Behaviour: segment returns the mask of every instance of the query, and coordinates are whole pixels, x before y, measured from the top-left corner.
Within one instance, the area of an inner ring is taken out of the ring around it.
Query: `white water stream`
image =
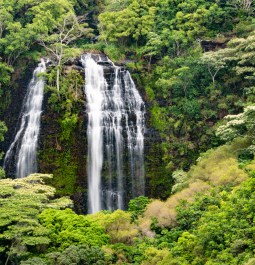
[[[10,159],[15,159],[16,165],[16,178],[22,178],[28,176],[29,174],[37,172],[37,151],[38,139],[40,128],[42,107],[44,88],[44,81],[43,77],[38,75],[46,71],[46,66],[45,61],[41,58],[41,62],[34,71],[33,76],[29,84],[27,93],[23,103],[20,126],[15,138],[7,152],[5,157],[4,164],[4,169],[7,164],[11,162]]]
[[[88,194],[89,212],[94,213],[103,209],[111,210],[124,208],[126,200],[140,195],[144,195],[144,189],[145,185],[144,180],[144,129],[145,123],[144,119],[145,109],[144,103],[128,71],[116,66],[107,58],[102,63],[100,55],[87,54],[82,56],[81,60],[85,69],[85,92],[87,101],[88,123],[87,133],[88,145],[88,161],[87,165],[88,181]],[[106,79],[104,69],[112,70],[112,74]]]

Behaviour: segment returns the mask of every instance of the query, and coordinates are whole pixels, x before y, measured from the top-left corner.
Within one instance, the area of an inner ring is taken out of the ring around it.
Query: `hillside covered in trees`
[[[255,22],[255,2],[251,0],[41,0],[0,0],[0,128],[1,154],[0,183],[0,265],[66,265],[77,264],[206,265],[255,265],[255,203]],[[107,134],[102,138],[105,142],[114,135],[117,154],[125,148],[118,141],[118,129],[126,119],[126,128],[123,133],[128,140],[127,150],[117,157],[111,157],[112,146],[108,144],[103,154],[109,161],[101,166],[101,173],[107,181],[118,188],[118,192],[105,188],[110,190],[116,207],[100,207],[101,211],[91,211],[88,198],[91,194],[88,175],[91,159],[89,139],[99,137],[96,130],[90,135],[90,128],[98,119],[90,120],[90,96],[83,88],[98,82],[108,98],[112,88],[128,87],[124,100],[120,102],[119,94],[115,94],[109,104],[120,108],[124,105],[134,109],[124,110],[124,117],[114,116],[115,127],[110,128],[115,134]],[[43,88],[42,95],[37,95],[35,105],[40,108],[35,119],[40,127],[35,147],[36,155],[36,173],[20,178],[14,168],[20,163],[16,151],[23,148],[17,139],[25,132],[19,131],[19,127],[25,127],[33,109],[29,112],[30,105],[23,102],[30,97],[28,88]],[[132,177],[126,179],[126,183],[117,183],[115,174],[125,175],[130,173]],[[118,172],[106,175],[114,161]],[[130,170],[124,162],[131,158],[135,165]],[[142,142],[144,155],[139,157],[136,152]],[[99,75],[106,78],[96,80],[92,74],[93,69]],[[136,175],[142,177],[139,184],[132,186]],[[88,70],[87,61],[94,63],[92,70]],[[119,193],[125,185],[127,197]],[[118,202],[120,195],[124,197],[123,204]],[[138,139],[133,148],[134,139]],[[13,151],[13,157],[8,155]]]

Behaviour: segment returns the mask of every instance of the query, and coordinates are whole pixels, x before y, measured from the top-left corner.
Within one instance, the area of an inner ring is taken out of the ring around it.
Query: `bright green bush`
[[[59,210],[51,209],[47,209],[40,214],[39,219],[42,225],[49,230],[49,235],[48,235],[51,240],[51,245],[52,250],[58,249],[62,250],[72,245],[80,245],[85,244],[88,246],[101,246],[107,244],[109,241],[109,236],[105,233],[105,229],[100,225],[95,222],[89,220],[86,216],[80,215],[75,214],[71,209]]]
[[[152,200],[144,196],[140,196],[134,199],[131,199],[128,204],[128,211],[131,212],[131,221],[133,222],[138,219],[139,216],[142,216],[146,208],[146,207]]]

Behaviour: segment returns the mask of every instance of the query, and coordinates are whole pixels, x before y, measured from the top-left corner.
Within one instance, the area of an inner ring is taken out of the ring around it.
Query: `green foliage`
[[[169,165],[169,169],[173,170],[177,168],[188,168],[190,163],[186,158],[190,161],[197,158],[198,148],[200,152],[208,149],[208,144],[213,145],[216,139],[211,128],[212,125],[220,114],[220,111],[213,94],[216,91],[210,88],[212,95],[208,96],[209,91],[205,88],[210,82],[209,72],[206,72],[203,65],[202,65],[194,59],[200,57],[200,51],[198,48],[191,57],[180,57],[172,60],[168,57],[164,57],[154,71],[153,75],[148,82],[152,82],[151,87],[153,87],[152,108],[150,109],[151,117],[150,121],[152,126],[160,131],[161,135],[164,140],[163,149],[165,153],[164,158],[166,165]],[[197,81],[203,79],[202,83]],[[199,143],[195,141],[198,139]]]
[[[252,199],[251,195],[254,183],[254,179],[250,179],[241,184],[240,188],[236,189],[233,194],[227,195],[226,193],[222,193],[220,206],[210,206],[207,211],[205,211],[200,219],[199,219],[197,227],[192,233],[192,239],[188,239],[188,244],[193,244],[193,245],[188,254],[187,249],[187,245],[183,245],[183,240],[187,240],[186,234],[184,233],[173,250],[174,255],[181,254],[188,262],[193,260],[193,264],[200,264],[199,259],[201,263],[206,259],[212,262],[207,264],[220,264],[224,263],[231,264],[239,264],[250,256],[253,248],[252,237],[254,233],[253,225],[249,221],[252,216]],[[189,255],[185,257],[185,253]]]
[[[239,13],[239,16],[248,16],[248,17],[253,15],[255,10],[254,2],[253,1],[235,0],[229,0],[228,2],[231,7]]]
[[[131,0],[128,6],[124,7],[124,9],[117,11],[104,12],[99,16],[100,22],[99,26],[101,33],[100,38],[105,41],[111,41],[115,42],[119,41],[123,43],[123,44],[131,40],[138,42],[142,42],[143,40],[152,30],[156,12],[156,10],[154,2],[150,0],[136,1],[138,0]]]
[[[141,265],[155,265],[159,264],[168,254],[170,252],[166,249],[158,249],[153,247],[149,247],[145,250],[144,257],[145,257],[141,263]]]
[[[84,23],[80,23],[80,22],[77,18],[72,10],[68,11],[61,19],[54,29],[54,34],[49,34],[41,35],[39,41],[40,43],[53,57],[58,67],[60,67],[67,61],[71,58],[78,56],[79,52],[76,48],[70,47],[71,42],[72,43],[81,37],[88,36],[90,37],[94,35],[91,34],[92,30],[88,28],[88,24]]]
[[[193,203],[189,203],[185,200],[182,201],[178,207],[177,205],[177,217],[178,229],[182,230],[183,231],[188,230],[192,230],[197,227],[198,222],[201,217],[206,210],[213,205],[219,206],[221,201],[221,197],[219,196],[218,191],[217,189],[211,191],[210,195],[202,195],[204,196],[199,195],[195,196],[195,200]]]
[[[124,54],[123,50],[119,49],[121,48],[116,46],[117,45],[112,44],[111,45],[107,45],[103,50],[106,55],[110,58],[115,61],[120,61],[124,59],[125,58],[125,54]]]
[[[3,86],[7,86],[5,85],[9,84],[10,80],[10,74],[12,73],[13,69],[13,68],[7,65],[7,64],[0,61],[0,67],[1,71],[0,76],[0,95],[2,95],[3,91]]]
[[[255,141],[254,134],[254,114],[255,114],[254,110],[255,110],[254,106],[247,106],[242,113],[235,115],[229,115],[225,117],[226,124],[224,125],[219,126],[216,133],[222,140],[227,141],[231,141],[236,138],[241,136],[250,141],[250,146],[248,146],[247,151],[248,151],[252,154],[254,154],[254,145]]]
[[[4,122],[2,121],[0,121],[0,142],[3,142],[4,140],[4,134],[7,132],[7,128]]]
[[[225,61],[226,59],[223,55],[222,57],[222,52],[224,55],[225,50],[221,50],[216,53],[214,52],[205,52],[201,58],[201,63],[205,65],[207,68],[209,72],[212,79],[213,85],[215,84],[215,79],[219,71],[225,67],[226,65]]]
[[[113,243],[119,243],[132,244],[134,240],[138,235],[138,229],[136,225],[131,223],[131,215],[129,212],[125,212],[121,210],[117,210],[111,214],[109,213],[100,212],[93,215],[88,216],[87,218],[92,221],[105,228],[105,230],[110,237],[110,242]]]
[[[92,29],[88,28],[88,24],[80,22],[73,11],[71,9],[68,13],[63,16],[54,29],[54,33],[50,34],[51,35],[46,34],[42,34],[39,39],[39,42],[48,52],[53,57],[57,67],[56,83],[57,91],[60,92],[60,73],[62,65],[70,59],[79,56],[79,50],[70,46],[73,42],[80,38],[84,36],[93,36],[91,33]]]
[[[61,89],[57,90],[56,83],[56,74],[57,68],[55,67],[51,69],[47,75],[48,81],[47,89],[50,93],[50,97],[48,101],[50,107],[53,111],[58,113],[63,111],[63,116],[71,116],[78,111],[79,104],[83,102],[82,96],[84,83],[84,77],[79,72],[68,67],[61,69],[61,76],[59,81],[60,83],[60,88]]]
[[[4,135],[7,131],[7,128],[4,122],[2,121],[0,121],[0,142],[3,142],[4,140]],[[3,176],[4,178],[4,173],[2,168],[0,166],[0,180]],[[0,152],[0,159],[2,158],[3,154],[3,153]]]
[[[58,0],[54,1],[50,0],[45,0],[38,3],[38,1],[23,1],[18,4],[14,1],[1,0],[1,15],[3,23],[1,23],[0,38],[1,47],[0,51],[3,55],[4,60],[10,65],[16,61],[22,53],[28,51],[33,42],[37,40],[41,34],[47,34],[53,31],[56,26],[62,19],[66,12],[72,12],[73,8],[72,4],[68,1],[64,0]]]
[[[142,250],[143,256],[139,264],[192,264],[196,265],[205,264],[246,264],[247,261],[252,262],[254,244],[252,239],[254,235],[253,222],[253,206],[254,178],[249,178],[236,188],[230,193],[221,186],[204,195],[200,194],[195,196],[194,200],[182,200],[177,209],[177,219],[176,228],[171,228],[158,230],[156,237],[149,242],[145,240],[138,242],[136,248]],[[169,202],[174,203],[170,196]]]
[[[73,132],[76,127],[78,120],[78,115],[76,114],[71,115],[65,114],[64,119],[60,121],[60,123],[62,131],[61,140],[69,140]]]
[[[252,258],[248,260],[245,264],[246,265],[254,265],[255,263],[255,258]]]
[[[98,51],[103,52],[106,46],[106,44],[102,42],[99,42],[95,43],[92,44],[90,42],[89,44],[85,44],[81,45],[80,49],[81,48],[86,52],[95,52],[97,53]]]
[[[44,172],[52,172],[54,176],[50,183],[57,188],[57,194],[62,196],[65,195],[71,195],[78,189],[77,184],[77,179],[79,167],[75,151],[79,150],[80,146],[76,147],[76,131],[83,121],[81,117],[83,111],[82,106],[84,105],[83,98],[83,94],[84,78],[82,74],[68,66],[62,69],[62,74],[60,80],[60,91],[57,90],[55,84],[56,68],[54,68],[47,74],[48,82],[47,89],[49,92],[50,96],[48,100],[49,110],[49,114],[47,124],[50,125],[49,130],[53,130],[54,134],[48,135],[45,139],[43,150],[39,154],[39,159],[41,166],[41,170]],[[53,145],[57,146],[54,149]]]
[[[216,186],[223,185],[230,186],[237,185],[243,181],[247,178],[247,174],[243,170],[238,167],[238,156],[241,151],[249,146],[249,141],[242,139],[237,139],[234,144],[230,145],[225,145],[220,147],[215,150],[210,150],[203,155],[198,161],[197,165],[192,167],[188,174],[189,178],[193,180],[200,179],[209,183]]]
[[[136,198],[129,201],[128,206],[128,211],[131,212],[131,221],[133,222],[137,220],[139,216],[142,216],[145,210],[147,205],[151,202],[151,199],[148,198],[144,196],[140,196]]]
[[[21,261],[21,263],[19,264],[24,265],[35,265],[33,264],[42,265],[48,265],[48,262],[47,262],[43,259],[36,257],[32,258],[31,258],[26,261]]]
[[[44,251],[44,249],[50,242],[47,229],[39,223],[38,216],[45,208],[54,208],[59,209],[71,205],[71,200],[60,200],[56,201],[52,200],[55,192],[55,189],[49,186],[44,185],[44,181],[53,177],[49,175],[34,174],[24,179],[11,180],[9,179],[0,180],[1,189],[0,194],[1,207],[0,212],[0,226],[1,234],[0,239],[1,261],[6,257],[12,261],[28,256],[32,252],[39,253]]]
[[[165,129],[167,125],[168,120],[166,111],[167,112],[166,108],[162,107],[160,107],[155,104],[151,110],[151,114],[152,114],[151,118],[151,122],[154,128],[158,129],[159,130],[164,132]]]
[[[175,182],[175,183],[172,188],[172,193],[174,193],[181,190],[182,189],[187,185],[186,182],[188,180],[188,176],[187,173],[182,170],[177,170],[173,172],[172,176]]]
[[[247,94],[248,98],[248,103],[249,101],[253,102],[254,98],[253,93],[254,88],[254,84],[255,66],[253,60],[255,49],[253,44],[255,36],[253,31],[249,33],[248,38],[233,38],[228,44],[228,48],[214,52],[205,53],[203,57],[202,56],[203,61],[207,61],[208,70],[209,70],[212,77],[217,74],[220,69],[224,67],[228,67],[228,68],[236,73],[238,77],[242,82],[242,90]]]
[[[110,11],[118,11],[122,10],[128,6],[130,2],[130,0],[106,0],[105,6],[105,10],[109,12]]]
[[[87,245],[73,246],[71,245],[62,252],[54,252],[47,255],[49,262],[46,264],[53,265],[57,264],[66,265],[74,264],[78,265],[80,264],[85,265],[89,265],[93,264],[98,265],[105,265],[106,263],[104,255],[104,252],[98,247],[88,247]]]
[[[221,8],[219,2],[213,1],[210,2],[206,1],[199,1],[189,0],[184,2],[178,1],[175,2],[167,0],[163,1],[157,1],[157,7],[158,13],[156,23],[157,28],[160,33],[162,42],[171,54],[178,56],[183,53],[190,45],[194,45],[196,39],[215,36],[219,32],[223,32],[229,29],[232,21],[227,12],[223,12],[224,3]],[[224,20],[225,17],[229,18]]]
[[[63,250],[71,245],[80,245],[85,244],[88,246],[101,246],[108,243],[109,239],[109,236],[105,234],[104,228],[93,221],[89,221],[89,219],[82,215],[78,215],[74,213],[71,209],[59,210],[51,209],[47,209],[40,214],[39,219],[42,225],[48,229],[49,233],[48,235],[51,240],[51,244],[52,250],[57,249]]]
[[[57,189],[56,194],[62,196],[69,196],[75,192],[76,188],[76,182],[77,172],[78,166],[72,151],[67,149],[65,152],[57,150],[53,148],[45,149],[43,153],[40,155],[40,159],[44,161],[46,169],[50,166],[52,171],[55,177],[48,182]]]
[[[3,142],[4,140],[4,135],[7,131],[7,128],[4,122],[2,121],[0,121],[0,142]],[[1,166],[0,169],[0,179],[4,178],[5,177],[5,173],[3,168]],[[0,159],[2,159],[4,153],[2,152],[0,152]]]

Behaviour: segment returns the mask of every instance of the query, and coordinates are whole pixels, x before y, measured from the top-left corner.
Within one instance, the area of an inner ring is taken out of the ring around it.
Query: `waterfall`
[[[88,196],[89,212],[94,213],[103,209],[112,210],[125,208],[128,200],[144,194],[145,185],[144,180],[144,154],[143,156],[145,120],[144,122],[145,107],[142,99],[138,92],[129,72],[121,67],[115,66],[107,57],[102,59],[100,55],[87,54],[82,56],[81,60],[85,70],[85,91],[87,102],[88,124],[87,132],[88,146],[88,161],[87,165],[88,183]]]
[[[16,167],[16,177],[21,178],[25,177],[30,174],[37,172],[37,149],[38,139],[40,127],[40,121],[42,109],[42,105],[44,89],[44,80],[42,76],[37,76],[41,73],[46,72],[46,63],[42,58],[41,61],[37,67],[34,71],[33,76],[29,84],[27,93],[24,99],[22,108],[20,126],[12,143],[6,154],[4,161],[4,168],[8,167],[8,165],[14,162]]]

